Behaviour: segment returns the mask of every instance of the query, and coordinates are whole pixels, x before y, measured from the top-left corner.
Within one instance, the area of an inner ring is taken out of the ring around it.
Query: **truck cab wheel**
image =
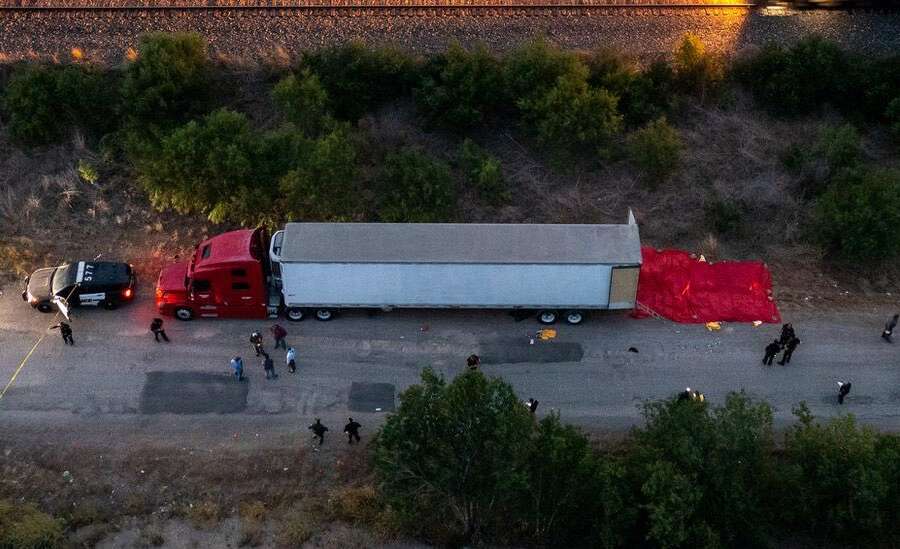
[[[538,317],[539,323],[547,325],[554,324],[557,320],[557,311],[544,310],[539,312]]]
[[[296,322],[300,321],[304,318],[305,314],[302,308],[292,307],[286,310],[285,315],[286,313],[286,318],[290,321]]]
[[[175,317],[179,320],[186,321],[192,320],[194,315],[192,310],[188,308],[184,307],[178,307],[174,312]]]
[[[52,312],[52,308],[50,303],[48,302],[42,302],[37,305],[37,310],[43,313],[50,313]]]
[[[329,321],[334,317],[334,313],[329,309],[318,309],[315,313],[316,319],[320,321]]]
[[[583,320],[583,313],[580,311],[567,311],[565,318],[566,322],[571,325],[575,325],[580,324]]]

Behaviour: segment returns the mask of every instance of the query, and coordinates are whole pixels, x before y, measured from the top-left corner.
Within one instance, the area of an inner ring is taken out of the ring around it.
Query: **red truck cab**
[[[234,231],[215,236],[200,243],[189,261],[180,262],[165,267],[161,270],[156,289],[156,305],[160,314],[174,316],[181,320],[190,320],[196,317],[248,318],[264,318],[268,316],[267,301],[268,295],[266,250],[267,236],[262,229]]]

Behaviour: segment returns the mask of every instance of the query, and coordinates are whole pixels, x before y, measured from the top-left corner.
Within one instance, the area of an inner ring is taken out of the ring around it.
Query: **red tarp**
[[[680,323],[702,323],[719,321],[780,323],[780,315],[772,296],[772,282],[770,273],[764,263],[757,261],[724,261],[711,264],[681,250],[658,250],[643,246],[642,251],[643,263],[641,268],[637,295],[638,307],[635,311],[637,316],[646,316],[650,312]]]

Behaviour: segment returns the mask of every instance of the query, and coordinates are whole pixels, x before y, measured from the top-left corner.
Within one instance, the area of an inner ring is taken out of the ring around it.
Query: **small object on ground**
[[[637,353],[639,352],[637,348],[635,347],[629,347],[628,350],[628,352]]]
[[[557,330],[549,328],[544,328],[537,332],[538,337],[542,340],[549,340],[557,337]]]
[[[705,325],[708,331],[717,331],[721,329],[721,324],[717,321],[710,321],[712,322],[707,322]]]

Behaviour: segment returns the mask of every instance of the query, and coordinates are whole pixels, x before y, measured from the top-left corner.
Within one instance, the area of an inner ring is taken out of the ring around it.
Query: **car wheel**
[[[579,311],[567,311],[566,314],[566,322],[571,325],[575,325],[580,324],[583,320],[583,314]]]
[[[193,312],[191,309],[184,307],[178,307],[174,312],[175,317],[179,320],[184,321],[188,321],[193,319]]]
[[[292,307],[287,309],[285,313],[287,318],[289,321],[298,322],[304,318],[305,314],[302,308]]]
[[[557,311],[544,310],[546,311],[541,311],[538,315],[538,319],[541,324],[549,325],[554,324],[557,320]]]
[[[50,302],[42,302],[37,305],[37,310],[43,313],[51,313],[53,310],[51,305]]]
[[[317,309],[315,315],[317,320],[325,322],[325,321],[329,321],[334,317],[334,313],[329,309]]]
[[[102,303],[102,307],[107,310],[113,310],[117,308],[117,303],[111,300],[104,300]]]

